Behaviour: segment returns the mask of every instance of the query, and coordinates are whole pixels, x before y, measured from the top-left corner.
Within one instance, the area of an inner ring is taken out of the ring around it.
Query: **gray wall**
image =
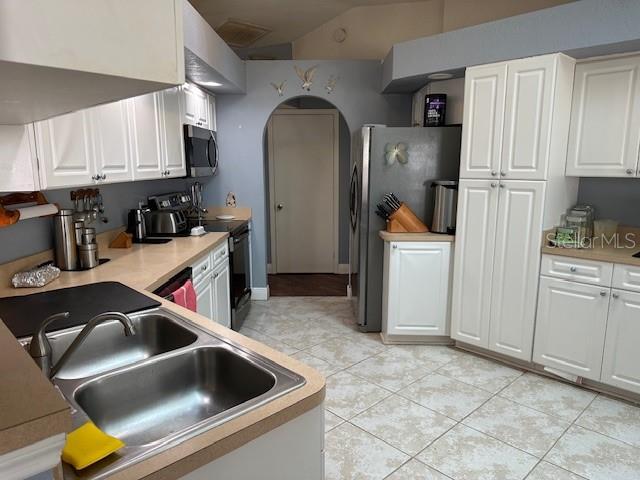
[[[109,218],[109,223],[105,224],[96,221],[91,225],[96,227],[99,232],[126,225],[128,209],[137,207],[140,201],[145,202],[149,195],[185,190],[188,183],[185,179],[173,179],[169,180],[155,180],[107,185],[99,186],[105,205],[105,215]],[[14,225],[0,229],[0,264],[50,249],[53,245],[52,220],[49,216],[21,221]],[[45,195],[50,202],[57,203],[63,208],[71,208],[70,189],[44,191]]]
[[[383,88],[389,92],[415,91],[426,83],[426,75],[432,72],[461,70],[469,66],[562,51],[577,58],[636,50],[640,49],[640,0],[582,0],[550,8],[394,45],[384,62]]]
[[[339,190],[338,194],[339,210],[339,243],[338,260],[340,264],[349,264],[349,242],[350,238],[349,201],[351,146],[351,137],[348,125],[340,112],[339,117]],[[316,97],[301,97],[284,103],[292,107],[304,109],[315,109],[334,108],[332,104]],[[266,208],[267,248],[267,263],[271,263],[270,238],[270,215],[269,208]],[[263,147],[265,153],[264,158],[265,178],[268,178],[268,167],[267,140],[265,131]],[[265,184],[265,201],[267,205],[270,197],[268,180]]]
[[[365,123],[382,123],[395,126],[409,126],[411,113],[411,97],[407,95],[381,95],[379,91],[382,65],[375,61],[247,61],[247,95],[218,95],[217,100],[218,131],[221,161],[219,174],[212,181],[205,195],[208,204],[223,203],[228,191],[235,191],[239,204],[253,208],[253,282],[256,287],[266,287],[266,252],[267,240],[263,135],[269,117],[275,108],[282,102],[301,95],[310,95],[326,99],[342,113],[352,135]],[[314,83],[310,92],[304,92],[294,70],[294,64],[306,69],[318,64]],[[336,90],[329,95],[324,88],[329,75],[339,76]],[[278,83],[287,80],[284,96],[280,97],[270,83]]]
[[[594,205],[596,212],[596,218],[611,219],[616,220],[621,224],[631,226],[640,227],[640,179],[624,178],[581,178],[579,183],[578,202]]]

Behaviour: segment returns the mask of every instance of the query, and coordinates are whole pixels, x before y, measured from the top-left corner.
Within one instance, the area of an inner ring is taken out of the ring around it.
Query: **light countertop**
[[[392,233],[385,230],[379,231],[379,236],[386,242],[449,242],[453,243],[455,240],[455,235],[442,234],[430,232],[422,233]]]
[[[550,231],[544,233],[541,251],[543,254],[556,255],[575,258],[636,266],[640,266],[640,258],[632,257],[635,253],[640,252],[640,229],[622,227],[618,231],[618,242],[609,244],[598,241],[594,241],[592,248],[561,248],[550,246],[547,240],[547,235]]]
[[[51,257],[50,251],[0,266],[0,296],[21,295],[103,281],[118,281],[162,302],[163,306],[220,336],[225,337],[293,371],[306,379],[305,385],[277,399],[149,458],[113,475],[112,479],[175,479],[206,464],[321,404],[325,391],[325,380],[321,374],[300,362],[199,315],[153,295],[149,291],[154,289],[207,252],[226,240],[227,233],[209,233],[201,237],[176,238],[165,245],[135,245],[130,249],[109,249],[104,246],[119,230],[99,235],[101,257],[111,258],[110,262],[85,272],[63,272],[60,278],[41,289],[14,289],[9,286],[10,275],[23,268],[37,264]],[[0,407],[0,454],[29,445],[43,439],[69,430],[71,425],[68,406],[5,326],[0,321]]]

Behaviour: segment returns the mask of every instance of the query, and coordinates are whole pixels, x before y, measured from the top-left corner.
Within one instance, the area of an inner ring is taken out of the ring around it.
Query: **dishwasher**
[[[172,277],[166,282],[161,286],[151,292],[167,300],[175,303],[174,300],[173,293],[181,287],[185,285],[186,282],[192,280],[192,267],[187,267]]]

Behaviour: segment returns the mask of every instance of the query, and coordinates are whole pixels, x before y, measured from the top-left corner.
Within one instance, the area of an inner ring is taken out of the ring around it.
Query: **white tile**
[[[458,357],[437,370],[438,373],[454,378],[458,380],[488,391],[492,393],[496,393],[522,375],[522,371],[505,366],[496,362],[473,355],[467,354]]]
[[[463,421],[464,424],[538,457],[542,458],[569,426],[569,422],[553,417],[503,398],[495,397],[487,402]]]
[[[628,480],[640,478],[640,449],[631,446],[611,438],[574,425],[565,433],[545,457],[547,461],[591,480]]]
[[[436,374],[431,374],[404,389],[400,390],[397,394],[456,420],[460,420],[472,412],[490,398],[491,394],[486,391],[448,377]]]
[[[441,437],[419,454],[417,458],[421,461],[443,473],[455,479],[466,480],[516,480],[523,479],[538,462],[537,458],[486,435],[463,425],[459,424]]]
[[[340,370],[340,368],[322,359],[315,357],[304,351],[300,351],[292,355],[292,357],[298,360],[315,369],[321,373],[326,377],[330,376]]]
[[[314,356],[321,358],[334,365],[344,368],[346,368],[381,352],[385,348],[382,346],[375,345],[343,338],[336,338],[320,344],[308,349],[307,352]]]
[[[584,478],[573,473],[556,466],[544,461],[540,462],[526,478],[526,480],[584,480]]]
[[[390,446],[384,442],[348,423],[344,423],[327,433],[325,444],[325,480],[347,480],[351,479],[366,480],[382,480],[410,458],[407,455]]]
[[[398,353],[420,361],[428,370],[434,370],[455,359],[467,354],[452,347],[441,345],[397,345],[390,348]]]
[[[428,374],[429,370],[425,368],[419,360],[405,355],[399,355],[397,351],[390,349],[375,356],[369,358],[349,368],[347,371],[386,388],[396,391],[412,383]]]
[[[498,394],[502,397],[505,397],[523,405],[530,407],[545,413],[565,419],[573,422],[595,397],[595,393],[552,379],[531,373],[526,373],[517,379],[510,385]]]
[[[412,459],[386,478],[385,480],[449,480],[450,478],[434,469],[414,459]]]
[[[614,438],[640,448],[640,408],[618,400],[599,395],[576,421],[576,424]]]
[[[240,333],[246,336],[262,343],[269,346],[274,349],[284,353],[290,355],[297,352],[298,350],[275,339],[267,335],[260,332],[247,327],[243,327]]]
[[[325,409],[325,432],[327,432],[341,424],[345,421],[345,420],[329,411]]]
[[[421,406],[397,395],[393,395],[351,419],[350,422],[381,439],[398,449],[410,455],[414,456],[434,440],[454,426],[456,422],[445,416]]]
[[[325,407],[333,413],[347,420],[360,413],[391,394],[389,391],[346,372],[339,372],[327,378],[326,389]]]

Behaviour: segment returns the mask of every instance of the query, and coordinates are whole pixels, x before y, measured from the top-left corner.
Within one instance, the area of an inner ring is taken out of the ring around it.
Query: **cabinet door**
[[[231,328],[231,316],[230,293],[230,273],[228,261],[227,261],[214,272],[213,278],[214,306],[213,320],[222,325],[228,328]]]
[[[208,125],[210,130],[216,131],[217,127],[216,106],[216,101],[215,96],[209,94],[207,95],[208,103]]]
[[[129,133],[126,101],[119,101],[88,109],[89,118],[91,123],[91,134],[95,158],[95,173],[102,177],[99,181],[103,183],[131,181],[133,178],[131,156],[131,145]]]
[[[33,135],[33,127],[25,125],[1,125],[0,130],[0,173],[0,192],[23,191],[31,191],[40,190],[37,166],[37,160]]]
[[[129,114],[129,123],[131,139],[131,149],[133,161],[133,175],[135,180],[161,178],[163,169],[161,118],[161,101],[159,92],[127,99]]]
[[[508,62],[504,128],[500,176],[508,179],[541,180],[546,179],[550,144],[550,135],[556,55],[549,55]]]
[[[459,186],[458,205],[452,298],[451,336],[459,341],[487,348],[489,340],[488,336],[490,319],[491,285],[498,202],[498,181],[482,180],[461,180]]]
[[[387,333],[393,335],[448,335],[449,294],[450,274],[450,243],[410,242],[394,242],[387,246],[389,252],[386,307],[383,313],[386,317]]]
[[[570,176],[620,177],[637,175],[637,160],[640,135],[640,57],[632,56],[608,60],[603,60],[577,64],[575,74],[566,173]]]
[[[83,110],[63,115],[35,123],[36,147],[40,171],[41,189],[48,189],[89,185],[93,183],[94,167],[93,151],[90,139],[90,129],[87,112]]]
[[[609,298],[609,289],[601,287],[577,283],[541,276],[540,280],[533,360],[537,363],[579,376],[594,380],[600,380]]]
[[[189,124],[202,127],[203,128],[209,128],[208,112],[209,108],[207,94],[194,85],[186,83],[182,86],[183,110],[183,122]]]
[[[466,72],[460,172],[460,178],[490,178],[497,177],[500,167],[500,163],[504,114],[505,89],[507,72],[507,65],[505,63],[489,66],[469,68]]]
[[[499,188],[499,204],[498,209],[491,295],[491,318],[489,340],[489,349],[513,357],[528,361],[531,361],[539,273],[545,181],[501,181]]]
[[[178,87],[170,89],[164,90],[161,95],[162,99],[162,114],[163,164],[163,172],[165,172],[167,177],[180,177],[186,175],[186,168],[183,131],[180,110],[180,93]]]
[[[613,289],[610,303],[603,360],[601,382],[640,394],[640,352],[638,348],[638,339],[640,339],[640,294]]]
[[[207,276],[206,278],[202,279],[193,286],[196,292],[197,309],[197,313],[209,319],[214,319],[214,299],[213,282],[211,276]]]

